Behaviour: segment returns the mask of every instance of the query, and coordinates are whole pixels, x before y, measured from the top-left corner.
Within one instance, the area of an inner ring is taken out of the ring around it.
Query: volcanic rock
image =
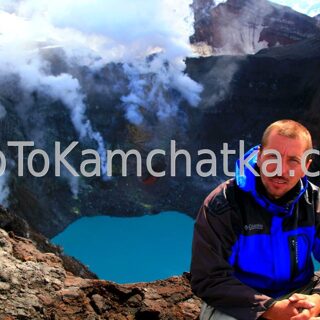
[[[214,54],[253,54],[264,48],[290,44],[313,37],[320,34],[320,30],[315,19],[295,11],[288,7],[279,5],[265,0],[229,0],[216,6],[212,0],[194,0],[193,5],[195,20],[194,24],[195,32],[190,41],[200,48],[206,47],[207,52]]]
[[[61,320],[70,319],[78,320],[83,319],[90,319],[94,320],[105,319],[123,320],[128,319],[197,319],[199,314],[201,301],[190,292],[189,273],[150,283],[140,283],[121,285],[109,281],[80,278],[65,270],[61,258],[54,254],[40,252],[35,246],[33,241],[15,235],[0,229],[0,319],[28,319],[32,320],[43,319]]]

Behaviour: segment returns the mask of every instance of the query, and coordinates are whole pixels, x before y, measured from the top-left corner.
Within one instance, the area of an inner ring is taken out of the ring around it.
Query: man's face
[[[303,155],[306,150],[306,141],[301,138],[290,138],[279,135],[276,131],[272,130],[268,138],[267,144],[264,148],[259,150],[257,163],[260,169],[261,180],[270,198],[277,199],[281,197],[291,190],[305,174],[302,167]],[[281,160],[279,160],[282,166],[282,170],[272,177],[267,176],[268,173],[275,172],[277,168],[277,163],[272,163],[268,164],[267,160],[272,162],[276,160],[277,158],[274,153],[266,154],[264,152],[274,150],[278,151],[281,156]],[[308,169],[311,163],[311,159],[305,164],[305,168]]]

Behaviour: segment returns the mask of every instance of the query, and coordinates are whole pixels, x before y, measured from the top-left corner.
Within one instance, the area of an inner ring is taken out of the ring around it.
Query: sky
[[[273,0],[272,2],[291,7],[293,9],[299,12],[306,14],[310,16],[314,16],[318,14],[320,14],[320,4],[319,0]],[[227,0],[218,0],[214,1],[218,4],[218,3],[222,3],[226,1]]]
[[[274,2],[283,5],[289,6],[295,10],[299,12],[301,12],[310,16],[314,16],[318,14],[320,14],[320,4],[319,0],[275,0],[271,2]]]

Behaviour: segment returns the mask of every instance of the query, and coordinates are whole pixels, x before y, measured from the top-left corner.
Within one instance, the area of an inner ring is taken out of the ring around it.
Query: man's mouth
[[[287,182],[286,179],[278,177],[274,177],[273,179],[272,177],[272,181],[277,184],[285,184]]]

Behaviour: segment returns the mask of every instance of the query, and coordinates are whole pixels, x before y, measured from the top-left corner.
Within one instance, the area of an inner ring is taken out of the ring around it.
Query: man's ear
[[[261,163],[262,152],[262,148],[261,144],[258,148],[257,161],[257,165],[260,169]]]
[[[309,159],[306,164],[306,169],[308,170],[312,162],[312,159]]]
[[[309,159],[309,161],[308,159],[304,168],[305,169],[307,170],[305,171],[308,171],[310,166],[312,162],[312,159]],[[306,174],[306,172],[303,172],[303,178]],[[302,170],[304,171],[306,170]]]

